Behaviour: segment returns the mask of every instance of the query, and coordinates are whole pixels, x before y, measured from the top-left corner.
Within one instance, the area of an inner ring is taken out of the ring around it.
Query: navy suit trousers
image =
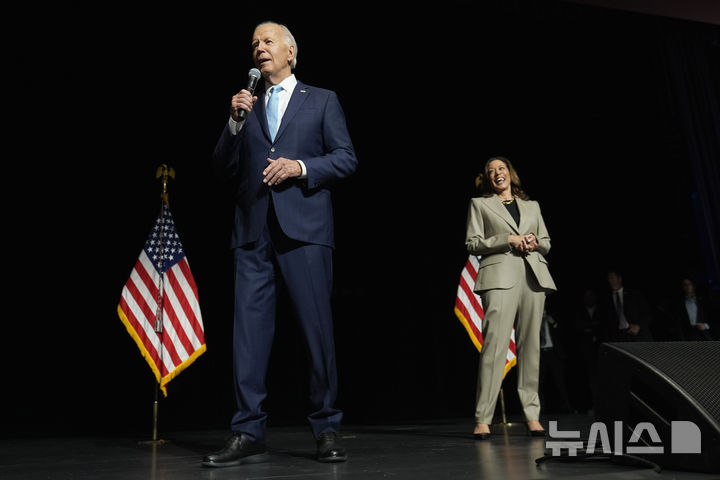
[[[267,223],[259,240],[234,249],[235,277],[235,302],[233,348],[233,359],[235,390],[238,409],[232,419],[231,430],[245,434],[251,440],[265,443],[267,413],[263,412],[262,403],[267,394],[265,381],[275,329],[276,297],[281,286],[286,288],[307,342],[310,359],[310,402],[312,410],[308,417],[315,438],[324,432],[339,432],[343,412],[334,408],[338,387],[331,302],[332,280],[332,247],[298,242],[286,236],[280,228],[271,202]]]

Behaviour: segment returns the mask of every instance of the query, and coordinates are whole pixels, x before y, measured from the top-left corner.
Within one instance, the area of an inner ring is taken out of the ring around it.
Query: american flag
[[[118,307],[119,317],[134,340],[153,372],[164,395],[167,396],[166,384],[206,351],[203,325],[199,304],[197,288],[181,243],[168,205],[163,201],[161,211],[123,289]]]
[[[483,346],[482,321],[484,317],[484,313],[481,302],[481,297],[473,291],[478,272],[480,256],[470,255],[469,256],[461,273],[459,284],[457,291],[454,311],[456,315],[465,328],[477,350],[481,351]],[[516,363],[515,329],[513,326],[506,359],[504,376]]]

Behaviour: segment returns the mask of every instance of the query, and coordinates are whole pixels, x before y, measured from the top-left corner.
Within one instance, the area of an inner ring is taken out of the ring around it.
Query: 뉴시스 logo
[[[601,449],[603,454],[628,455],[660,454],[667,453],[654,425],[648,422],[640,422],[634,427],[626,446],[623,442],[623,421],[614,421],[613,426],[613,443],[611,443],[607,426],[602,422],[595,422],[590,426],[585,453],[590,455],[594,454],[596,448]],[[688,421],[671,421],[671,430],[670,453],[693,454],[701,454],[701,436],[699,428],[695,423]],[[546,440],[546,449],[552,450],[552,456],[561,456],[563,449],[567,449],[567,456],[577,456],[578,450],[583,449],[583,443],[580,439],[580,431],[558,431],[557,426],[557,421],[549,421],[549,436],[550,440]],[[641,437],[645,432],[653,445],[641,441]]]

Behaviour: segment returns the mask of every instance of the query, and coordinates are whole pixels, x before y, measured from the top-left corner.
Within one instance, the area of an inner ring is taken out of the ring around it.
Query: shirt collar
[[[289,93],[292,93],[294,89],[298,82],[294,74],[290,75],[283,80],[277,85],[284,87],[282,88]],[[265,90],[266,95],[269,89],[273,86],[266,81]]]

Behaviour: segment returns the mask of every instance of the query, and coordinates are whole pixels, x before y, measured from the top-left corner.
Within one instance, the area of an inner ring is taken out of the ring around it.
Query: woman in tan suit
[[[544,436],[545,432],[539,421],[540,407],[538,388],[540,349],[539,338],[542,315],[546,294],[557,289],[550,274],[545,256],[550,249],[550,239],[538,203],[530,200],[522,189],[519,177],[507,158],[495,155],[485,163],[482,196],[471,199],[467,223],[466,246],[469,253],[481,257],[474,291],[480,295],[485,314],[482,327],[484,342],[480,356],[474,438],[482,440],[490,437],[489,425],[492,420],[504,373],[505,362],[513,325],[516,329],[516,338],[519,397],[527,423],[528,435]]]

